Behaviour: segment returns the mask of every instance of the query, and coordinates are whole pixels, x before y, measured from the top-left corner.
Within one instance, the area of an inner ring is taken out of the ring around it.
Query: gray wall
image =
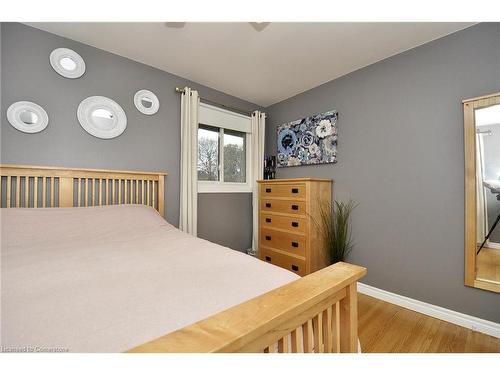
[[[78,167],[163,171],[169,172],[166,181],[166,206],[167,220],[174,225],[178,225],[179,211],[180,133],[180,97],[174,90],[176,86],[189,86],[198,90],[203,97],[249,111],[256,110],[258,106],[168,73],[92,47],[17,23],[1,23],[1,163],[8,163]],[[245,232],[251,227],[251,214],[243,215],[232,208],[248,206],[250,194],[234,194],[228,199],[227,195],[209,195],[217,202],[216,206],[200,193],[199,214],[200,236],[240,250],[251,247],[251,235]],[[118,102],[125,110],[128,120],[127,130],[119,137],[111,140],[96,139],[84,131],[77,121],[76,110],[80,101],[91,95],[101,95],[109,97]],[[19,132],[6,121],[6,110],[10,104],[20,100],[32,101],[44,107],[50,118],[48,128],[40,133],[32,135]],[[85,59],[87,67],[85,75],[75,80],[62,78],[49,65],[49,53],[57,47],[67,47],[75,50]],[[160,100],[160,110],[155,116],[146,116],[137,111],[133,103],[133,96],[137,89],[149,89],[156,93]],[[226,233],[246,233],[241,236],[230,235],[226,238]]]
[[[500,294],[464,286],[464,171],[462,99],[500,91],[500,23],[478,25],[390,58],[325,84],[267,108],[266,153],[276,154],[276,125],[332,109],[339,110],[339,125],[338,164],[278,169],[278,178],[313,176],[334,178],[336,199],[352,197],[359,203],[353,218],[355,248],[349,260],[368,267],[368,275],[363,282],[382,289],[500,323]]]
[[[198,195],[199,206],[204,208],[198,212],[199,217],[198,224],[198,236],[219,244],[236,249],[245,250],[250,248],[252,243],[252,194],[227,193],[221,194],[206,193]],[[240,244],[238,248],[234,244]],[[200,211],[203,216],[200,218]],[[221,207],[226,208],[221,211]]]

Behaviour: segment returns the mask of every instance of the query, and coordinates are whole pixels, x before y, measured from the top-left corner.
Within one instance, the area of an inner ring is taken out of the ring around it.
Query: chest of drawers
[[[320,224],[320,205],[331,203],[332,187],[333,180],[327,179],[305,178],[292,179],[260,180],[259,185],[259,257],[263,260],[292,271],[302,276],[311,273],[328,265],[328,255],[324,252],[321,233],[316,223]]]

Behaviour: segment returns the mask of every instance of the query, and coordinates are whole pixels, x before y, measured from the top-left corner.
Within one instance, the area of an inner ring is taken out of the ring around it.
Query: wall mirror
[[[49,59],[52,67],[58,73],[63,77],[73,79],[81,77],[85,73],[86,67],[85,63],[82,57],[76,52],[70,49],[66,48],[57,48],[51,52]]]
[[[159,107],[159,101],[157,96],[152,92],[148,90],[138,90],[134,96],[134,103],[137,109],[142,113],[148,115],[153,115],[158,111]]]
[[[88,133],[96,137],[104,139],[109,139],[117,137],[123,133],[127,125],[127,120],[125,112],[119,104],[108,98],[100,96],[93,96],[85,99],[80,103],[77,112],[77,116],[80,124]]]
[[[500,292],[500,93],[464,101],[465,175],[466,198],[465,207],[465,225],[466,229],[465,242],[465,284],[471,286],[492,291]]]
[[[18,130],[27,133],[36,133],[42,131],[47,127],[49,119],[45,110],[40,106],[32,102],[26,101],[20,101],[12,104],[7,111],[7,119],[12,126]]]

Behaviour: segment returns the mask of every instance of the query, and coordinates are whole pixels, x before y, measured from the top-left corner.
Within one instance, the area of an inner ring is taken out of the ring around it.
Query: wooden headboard
[[[152,206],[164,217],[164,181],[166,174],[161,172],[125,171],[53,167],[14,165],[0,164],[1,175],[0,194],[1,207],[80,207],[123,204],[142,204]]]

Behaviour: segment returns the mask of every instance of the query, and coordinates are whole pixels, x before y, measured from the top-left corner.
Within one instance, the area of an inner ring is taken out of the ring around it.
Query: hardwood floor
[[[500,353],[500,339],[480,333],[394,305],[362,294],[358,293],[359,325],[359,337],[363,353],[446,353],[487,352]]]

